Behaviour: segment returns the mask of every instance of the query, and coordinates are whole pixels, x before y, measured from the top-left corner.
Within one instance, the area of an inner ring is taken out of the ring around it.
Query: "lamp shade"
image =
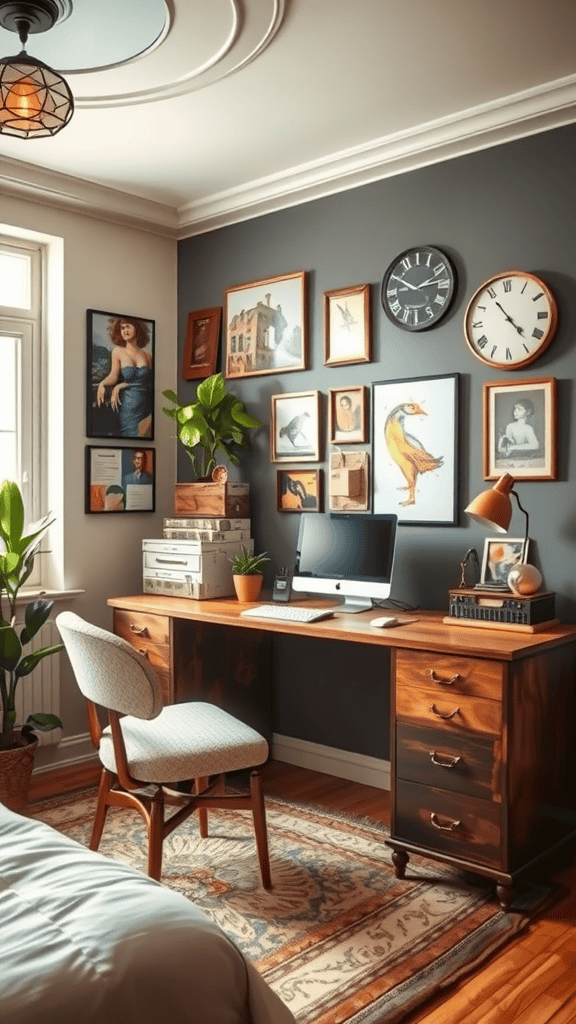
[[[44,63],[29,56],[24,51],[16,56],[0,59],[0,133],[21,138],[35,138],[55,135],[70,121],[74,108],[72,93],[64,79]]]
[[[467,507],[465,511],[471,518],[485,526],[492,528],[498,532],[507,533],[512,515],[512,505],[510,494],[514,485],[514,478],[508,474],[504,474],[493,487],[479,494]]]

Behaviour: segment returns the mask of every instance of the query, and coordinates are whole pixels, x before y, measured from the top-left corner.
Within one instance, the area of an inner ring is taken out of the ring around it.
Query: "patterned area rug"
[[[200,839],[194,816],[164,842],[163,882],[186,896],[210,915],[251,959],[302,1024],[397,1024],[411,1011],[479,965],[513,937],[552,900],[552,889],[527,883],[515,893],[514,912],[502,913],[490,883],[423,859],[411,858],[405,881],[395,879],[384,827],[268,798],[267,809],[273,888],[269,893],[261,888],[249,812],[210,811],[208,839]],[[100,852],[145,871],[146,859],[145,832],[139,815],[129,811],[110,809]],[[84,844],[88,843],[95,803],[95,790],[35,805],[30,813]]]

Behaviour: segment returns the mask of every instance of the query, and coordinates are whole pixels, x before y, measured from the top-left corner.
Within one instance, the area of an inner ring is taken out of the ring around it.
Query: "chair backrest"
[[[85,697],[97,704],[120,713],[144,719],[152,719],[158,716],[163,706],[161,686],[154,671],[143,656],[127,642],[114,634],[87,622],[74,613],[66,611],[59,614],[55,620],[73,668],[79,688]]]

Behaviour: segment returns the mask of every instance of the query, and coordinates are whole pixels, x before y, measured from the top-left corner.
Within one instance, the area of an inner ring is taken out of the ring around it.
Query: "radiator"
[[[17,684],[15,704],[16,708],[16,722],[19,726],[25,722],[29,714],[37,712],[57,714],[60,718],[60,653],[43,658],[30,675],[21,678]],[[26,645],[25,652],[34,651],[40,648],[61,643],[61,638],[53,620],[49,618],[33,639],[30,645]],[[47,733],[38,732],[39,745],[48,745],[56,743],[61,739],[63,730],[59,728]],[[17,625],[18,630],[22,628],[23,623]]]

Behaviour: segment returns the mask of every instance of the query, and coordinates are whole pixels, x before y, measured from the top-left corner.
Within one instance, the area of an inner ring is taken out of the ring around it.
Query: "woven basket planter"
[[[38,744],[38,738],[34,737],[32,741],[8,750],[0,750],[0,802],[13,811],[21,811],[28,805],[28,794],[32,773],[36,748]]]

